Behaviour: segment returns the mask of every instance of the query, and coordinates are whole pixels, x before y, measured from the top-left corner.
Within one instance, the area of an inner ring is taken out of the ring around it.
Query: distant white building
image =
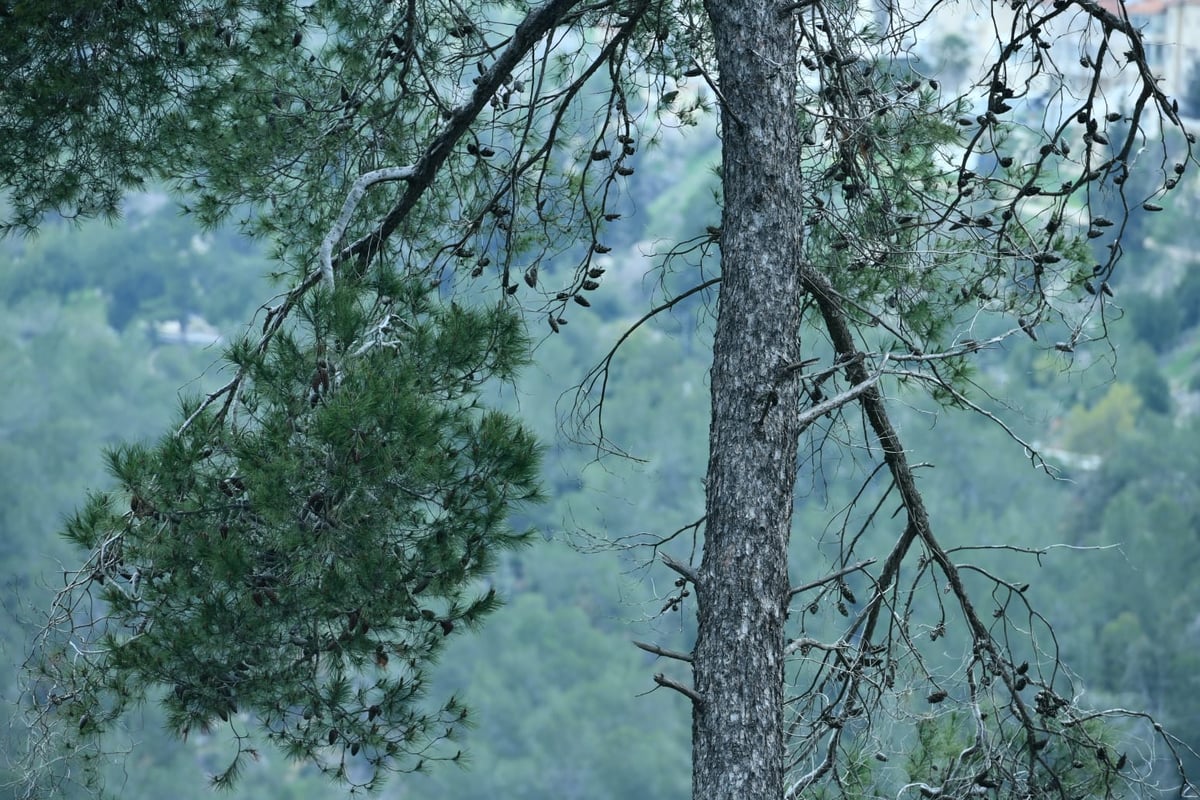
[[[174,344],[185,344],[195,346],[209,346],[218,344],[222,341],[222,337],[217,329],[201,317],[190,315],[187,319],[185,324],[180,320],[169,320],[152,323],[152,327],[155,338],[161,343]]]

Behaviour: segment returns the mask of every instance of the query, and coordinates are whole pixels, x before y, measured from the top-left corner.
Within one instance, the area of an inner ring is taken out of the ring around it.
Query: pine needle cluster
[[[276,333],[265,347],[234,345],[229,358],[245,376],[234,400],[221,407],[198,398],[184,402],[181,429],[152,445],[124,444],[107,453],[117,489],[93,495],[67,523],[67,536],[92,555],[60,595],[37,658],[36,716],[40,726],[71,738],[67,749],[101,752],[100,737],[137,703],[160,696],[171,731],[181,736],[229,725],[242,745],[217,784],[232,782],[252,748],[250,730],[355,785],[373,786],[389,771],[421,769],[427,760],[460,757],[437,742],[454,737],[469,715],[457,698],[435,702],[425,697],[426,673],[451,633],[475,626],[501,602],[484,581],[500,551],[526,543],[529,534],[510,530],[505,520],[513,504],[537,499],[539,449],[532,435],[512,417],[487,407],[482,398],[495,381],[509,380],[529,350],[519,318],[500,306],[478,310],[437,302],[428,285],[395,277],[391,286],[314,293],[303,301],[297,324]]]

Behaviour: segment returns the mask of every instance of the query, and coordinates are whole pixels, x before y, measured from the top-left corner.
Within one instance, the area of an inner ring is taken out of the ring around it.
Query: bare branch
[[[693,659],[691,654],[667,649],[653,644],[634,640],[633,644],[640,649],[653,654],[664,657],[686,662],[691,663]]]
[[[666,553],[661,553],[660,558],[665,566],[674,571],[693,584],[697,584],[697,575],[690,567],[676,560]]]
[[[788,591],[787,600],[789,601],[797,595],[806,591],[839,579],[847,575],[861,570],[875,563],[878,559],[872,558],[861,561],[815,580],[792,588]]]
[[[1057,477],[1057,470],[1042,457],[1037,448],[1014,431],[1012,427],[997,415],[977,404],[948,382],[937,379],[927,374],[908,370],[895,370],[890,373],[896,376],[912,378],[918,380],[936,382],[939,388],[952,396],[956,402],[972,410],[1001,428],[1009,438],[1021,446],[1034,467],[1042,470],[1052,477]]]
[[[660,673],[653,675],[654,682],[661,686],[672,689],[682,694],[687,697],[696,705],[703,705],[703,698],[693,689]]]
[[[599,391],[593,407],[597,416],[596,429],[598,444],[604,441],[603,412],[604,404],[611,367],[618,351],[636,330],[651,319],[687,299],[720,283],[721,277],[716,277],[705,281],[651,309],[624,330],[618,339],[596,366],[592,368],[576,388],[575,406],[576,412],[586,417],[591,414],[582,414],[583,398],[599,385]]]
[[[886,372],[885,368],[888,358],[887,354],[883,355],[882,362],[876,371],[842,392],[807,409],[798,416],[798,423],[802,429],[823,416],[857,399],[872,388]]]

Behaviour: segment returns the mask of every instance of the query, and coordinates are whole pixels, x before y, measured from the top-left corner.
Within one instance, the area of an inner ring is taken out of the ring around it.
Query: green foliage
[[[1158,414],[1169,414],[1172,409],[1172,405],[1170,385],[1163,373],[1151,359],[1144,359],[1133,376],[1133,383],[1143,408],[1150,412]]]
[[[9,258],[0,276],[0,294],[11,304],[42,293],[64,299],[79,291],[99,292],[106,302],[109,325],[121,331],[134,321],[178,321],[186,326],[193,314],[215,324],[243,323],[254,298],[265,293],[262,258],[246,246],[245,240],[224,230],[203,234],[190,219],[182,218],[162,194],[150,193],[129,198],[126,203],[126,224],[118,229],[95,221],[74,226],[59,223],[43,225],[36,236],[8,243]]]
[[[1138,338],[1148,344],[1157,353],[1164,353],[1173,346],[1184,324],[1185,307],[1177,296],[1170,294],[1159,297],[1146,294],[1135,293],[1121,299],[1131,319],[1131,324],[1134,332]]]
[[[165,99],[182,95],[226,124],[261,113],[257,104],[228,105],[222,83],[234,90],[248,88],[244,70],[267,52],[283,53],[304,22],[296,9],[275,3],[242,3],[204,7],[157,1],[147,6],[60,4],[49,10],[19,3],[6,16],[0,47],[6,56],[10,80],[5,82],[2,124],[6,135],[0,148],[0,172],[29,189],[13,196],[12,220],[20,227],[34,222],[47,210],[58,210],[67,215],[115,215],[124,190],[140,187],[145,177],[161,167],[165,154],[192,146],[188,119],[179,112],[180,104]],[[230,124],[208,127],[209,140],[235,142]],[[236,148],[229,153],[230,166],[236,169],[242,160]],[[302,52],[294,53],[294,63],[303,64]],[[269,108],[270,94],[261,98]]]
[[[1110,453],[1117,445],[1117,438],[1132,432],[1138,420],[1142,402],[1135,388],[1127,383],[1113,383],[1104,395],[1089,408],[1078,407],[1072,411],[1063,441],[1068,450],[1078,453]]]
[[[278,333],[264,349],[235,344],[229,358],[249,376],[238,397],[221,408],[185,401],[180,429],[152,446],[126,444],[109,451],[109,466],[119,488],[94,495],[65,525],[68,538],[93,554],[64,597],[39,655],[41,721],[71,720],[70,736],[90,743],[158,686],[170,689],[161,699],[170,729],[183,737],[252,714],[252,725],[295,757],[312,761],[354,785],[375,786],[387,771],[421,769],[426,759],[459,757],[430,745],[455,735],[469,714],[455,696],[431,708],[424,700],[427,670],[452,632],[478,625],[500,602],[495,590],[480,588],[500,552],[528,541],[504,524],[511,504],[537,500],[538,446],[513,418],[479,404],[486,382],[511,380],[528,350],[519,320],[501,307],[473,310],[433,303],[428,288],[402,282],[391,285],[388,323],[364,341],[343,337],[362,326],[361,298],[347,289],[313,295],[301,311],[312,325]],[[214,781],[232,783],[251,749],[246,745]],[[66,657],[80,640],[91,654],[84,663]],[[104,602],[105,613],[82,601],[91,595]]]
[[[1200,708],[1197,704],[1197,632],[1194,623],[1200,588],[1193,566],[1200,557],[1200,546],[1195,533],[1200,514],[1200,431],[1194,421],[1181,423],[1151,415],[1133,429],[1113,432],[1114,441],[1100,468],[1082,479],[1064,523],[1067,542],[1106,549],[1085,555],[1077,565],[1058,564],[1051,576],[1068,588],[1060,603],[1086,613],[1087,620],[1063,631],[1062,645],[1080,673],[1091,678],[1091,689],[1121,705],[1136,705],[1151,710],[1186,743],[1197,742]],[[1186,756],[1190,770],[1197,767],[1194,755]]]
[[[450,635],[425,690],[429,700],[457,695],[475,725],[457,732],[463,769],[431,769],[404,781],[404,790],[462,800],[504,793],[551,797],[578,790],[586,797],[677,798],[688,796],[689,732],[686,711],[665,690],[644,697],[651,660],[629,643],[631,635],[682,648],[678,630],[648,633],[629,597],[640,597],[615,558],[577,553],[561,542],[505,553],[489,581],[509,604],[468,636]],[[12,382],[0,399],[0,518],[6,614],[0,649],[10,667],[0,689],[15,705],[21,661],[61,579],[57,564],[78,564],[78,551],[52,533],[76,505],[84,487],[108,487],[99,453],[106,443],[155,436],[172,422],[177,386],[208,393],[224,382],[217,370],[194,382],[215,357],[210,349],[158,343],[136,324],[119,334],[107,326],[107,298],[86,283],[103,283],[113,254],[155,247],[155,228],[132,224],[93,238],[91,225],[74,233],[47,225],[33,248],[73,235],[88,239],[79,250],[79,275],[86,281],[61,302],[44,292],[30,294],[0,313],[0,368]],[[644,467],[631,463],[592,464],[592,451],[560,444],[544,458],[545,482],[557,490],[547,505],[520,505],[510,524],[557,533],[574,520],[592,530],[620,534],[678,525],[677,514],[690,513],[699,495],[708,405],[702,387],[684,385],[703,365],[708,352],[678,330],[667,336],[661,325],[640,335],[621,363],[622,399],[611,407],[613,436],[653,461]],[[107,757],[89,762],[105,775],[106,795],[132,799],[170,796],[200,800],[213,794],[202,778],[226,770],[252,717],[245,710],[207,733],[194,728],[185,743],[165,732],[160,697],[174,690],[150,691],[146,705],[114,721],[102,745]],[[229,796],[298,799],[330,796],[331,787],[317,769],[266,746],[242,757],[244,767]],[[555,433],[554,407],[565,372],[524,368],[512,408],[544,437]],[[587,368],[619,328],[583,316],[539,349],[552,363]],[[3,749],[15,755],[27,749],[23,718],[5,719]],[[257,297],[248,291],[241,297],[202,296],[201,315],[216,320],[209,299],[244,303],[230,318],[250,317]],[[200,273],[218,273],[228,252],[219,244],[195,257]],[[484,396],[506,402],[514,397],[511,388],[487,385]],[[165,283],[190,280],[185,270],[165,272]],[[63,786],[63,798],[91,796],[79,787]],[[640,302],[617,294],[625,314]],[[664,364],[674,365],[670,377],[657,383]],[[258,263],[243,265],[254,276],[264,267]],[[0,278],[24,269],[9,263]],[[69,731],[78,720],[59,719]]]
[[[885,62],[878,69],[864,66],[861,74],[821,96],[831,106],[831,115],[857,121],[825,127],[820,118],[804,119],[810,141],[822,134],[836,139],[833,149],[821,144],[809,156],[814,209],[807,221],[806,258],[827,267],[836,288],[859,309],[884,308],[899,330],[931,349],[939,349],[959,308],[976,303],[972,292],[944,291],[947,275],[965,268],[962,256],[966,241],[925,226],[924,207],[932,202],[948,202],[952,194],[944,178],[943,148],[961,142],[950,115],[957,109],[944,109],[938,96],[914,73]],[[963,284],[988,282],[986,274],[963,279]],[[871,104],[885,103],[871,114]],[[981,259],[980,268],[994,266]]]
[[[1007,731],[995,723],[997,709],[985,706],[981,718],[957,711],[922,716],[916,723],[914,740],[910,745],[904,769],[907,781],[937,787],[950,797],[997,792],[999,796],[1062,793],[1076,797],[1103,796],[1111,794],[1116,762],[1118,756],[1103,745],[1103,757],[1094,742],[1105,742],[1106,732],[1098,723],[1057,723],[1051,715],[1043,715],[1025,731],[1014,729]],[[979,742],[1006,735],[1016,737],[1027,754],[1022,769],[1011,773],[1002,772],[1004,765],[988,763]],[[1071,730],[1078,726],[1078,735]]]

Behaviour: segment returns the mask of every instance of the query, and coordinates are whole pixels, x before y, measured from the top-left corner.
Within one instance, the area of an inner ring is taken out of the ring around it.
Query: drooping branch
[[[924,544],[950,585],[976,646],[986,652],[996,666],[1004,663],[987,627],[977,612],[957,568],[935,537],[925,504],[897,432],[892,425],[882,394],[874,387],[861,395],[861,405],[882,451],[882,455],[902,500],[908,519],[904,532],[890,554],[878,579],[873,602],[866,616],[862,640],[870,643],[883,606],[882,597],[895,580],[900,566],[914,542],[919,540]],[[847,379],[857,383],[866,380],[867,374],[855,340],[831,284],[821,273],[810,267],[801,267],[802,279],[807,289],[815,296],[827,331],[838,355],[847,361]],[[1002,681],[1008,686],[1013,700],[1012,706],[1020,719],[1030,741],[1034,740],[1036,727],[1010,673],[1003,670],[997,670]]]
[[[599,447],[604,441],[603,411],[607,387],[613,362],[619,350],[640,327],[663,312],[672,308],[689,298],[717,285],[722,281],[719,276],[702,282],[652,308],[625,329],[617,340],[605,355],[589,372],[577,386],[574,401],[574,412],[584,418],[592,413],[596,414],[597,443]],[[597,391],[597,396],[590,406],[585,406],[584,400],[592,391]]]
[[[946,593],[952,596],[970,635],[971,649],[965,665],[966,698],[977,728],[974,749],[983,748],[994,755],[986,728],[1005,725],[1003,721],[987,722],[992,705],[1006,708],[1021,732],[1018,747],[988,767],[996,774],[958,775],[954,764],[944,770],[942,787],[950,787],[957,781],[984,781],[985,785],[1012,778],[1020,770],[1032,775],[1036,769],[1056,794],[1067,797],[1069,778],[1058,771],[1048,755],[1057,746],[1072,752],[1099,752],[1100,740],[1079,725],[1080,717],[1072,711],[1064,714],[1062,722],[1053,722],[1064,709],[1072,709],[1071,700],[1056,693],[1053,679],[1032,675],[1027,662],[1017,664],[1007,641],[999,640],[977,609],[963,578],[963,570],[979,572],[1008,594],[993,616],[1006,617],[1008,604],[1014,597],[1028,609],[1032,619],[1049,628],[1047,621],[1031,609],[1024,593],[1025,585],[1006,581],[971,564],[957,565],[935,536],[923,498],[880,392],[875,389],[862,393],[859,402],[901,499],[908,521],[876,580],[871,597],[849,630],[860,631],[853,640],[860,643],[854,651],[843,656],[840,647],[832,650],[838,661],[833,673],[847,676],[845,684],[827,708],[831,736],[838,738],[848,717],[856,713],[853,708],[863,686],[873,687],[867,666],[878,663],[874,641],[876,625],[889,602],[886,595],[899,578],[900,565],[918,540],[925,548],[917,573],[935,569],[946,581]],[[868,374],[837,294],[821,272],[807,267],[801,271],[803,281],[818,303],[824,325],[839,357],[847,362],[846,377],[851,383],[864,380]],[[832,770],[832,743],[822,762],[791,786],[796,794]],[[921,657],[907,631],[907,622],[901,622],[898,630],[908,653],[921,663]],[[983,694],[993,677],[1004,689],[1005,698],[987,700]],[[948,699],[948,692],[938,687],[927,696],[932,705]],[[1030,684],[1039,688],[1031,704],[1020,693]],[[1120,768],[1114,761],[1100,759],[1103,769],[1114,775]],[[933,640],[944,633],[944,621],[930,633]],[[802,652],[817,645],[806,640],[797,648]],[[970,769],[966,753],[959,759],[964,769]],[[1004,765],[1023,758],[1023,766]],[[1187,785],[1180,762],[1178,772]],[[1167,738],[1158,725],[1158,736]],[[888,648],[889,660],[896,658]]]

